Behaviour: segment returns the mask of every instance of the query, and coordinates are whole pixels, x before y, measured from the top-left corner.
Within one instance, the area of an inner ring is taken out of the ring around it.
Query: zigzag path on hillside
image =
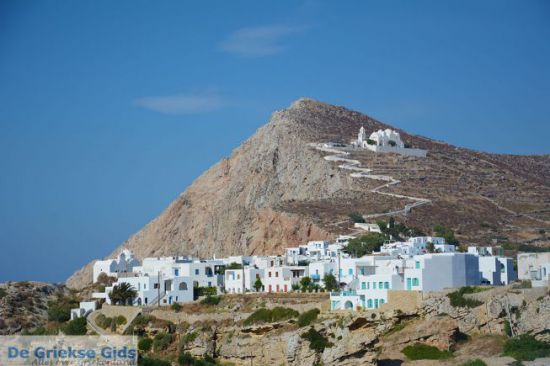
[[[399,198],[409,199],[415,202],[406,205],[402,209],[386,212],[363,215],[364,219],[392,215],[402,214],[406,215],[414,208],[422,205],[431,203],[432,201],[428,199],[386,192],[381,192],[380,190],[393,185],[399,184],[400,181],[390,176],[384,175],[371,174],[372,169],[366,168],[362,168],[360,161],[346,158],[351,153],[331,147],[327,147],[326,144],[320,143],[312,143],[308,145],[322,152],[333,153],[324,157],[325,160],[333,162],[345,162],[337,167],[354,172],[349,175],[354,178],[365,178],[385,181],[388,182],[370,190],[373,193]]]

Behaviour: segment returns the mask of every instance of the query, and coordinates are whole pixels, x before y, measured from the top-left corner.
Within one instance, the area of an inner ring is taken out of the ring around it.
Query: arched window
[[[181,282],[179,285],[179,290],[185,291],[188,290],[188,287],[186,282]]]

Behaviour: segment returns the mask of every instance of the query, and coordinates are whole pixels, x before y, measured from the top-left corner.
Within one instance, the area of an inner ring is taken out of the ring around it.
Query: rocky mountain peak
[[[130,249],[139,257],[166,255],[193,255],[202,257],[245,254],[280,254],[287,247],[313,240],[328,239],[354,230],[348,216],[351,212],[386,219],[392,212],[400,220],[428,231],[436,224],[444,224],[454,228],[460,238],[489,244],[495,236],[546,243],[547,239],[539,234],[541,228],[548,228],[550,207],[548,199],[550,175],[550,158],[546,156],[523,156],[501,155],[476,152],[433,141],[398,129],[404,142],[429,151],[426,159],[358,150],[350,156],[375,175],[389,176],[400,183],[377,190],[384,183],[374,179],[356,179],[349,170],[339,168],[339,164],[325,159],[326,153],[312,147],[311,143],[339,142],[346,143],[355,138],[360,127],[364,126],[368,133],[392,127],[359,112],[301,97],[289,107],[273,114],[269,122],[225,158],[206,171],[161,214],[108,255],[112,258],[123,247]],[[91,263],[67,280],[68,286],[81,287],[91,281]],[[431,202],[406,213],[400,211],[411,201],[399,195],[425,198]],[[381,191],[397,195],[383,195]]]

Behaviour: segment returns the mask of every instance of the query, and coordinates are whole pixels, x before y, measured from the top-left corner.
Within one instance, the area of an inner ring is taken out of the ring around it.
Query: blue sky
[[[502,153],[549,154],[550,122],[550,3],[546,1],[280,1],[274,2],[244,1],[4,1],[0,3],[0,281],[29,279],[59,282],[93,258],[102,257],[155,216],[209,166],[225,156],[269,119],[270,113],[303,96],[353,108],[411,132],[471,148]]]

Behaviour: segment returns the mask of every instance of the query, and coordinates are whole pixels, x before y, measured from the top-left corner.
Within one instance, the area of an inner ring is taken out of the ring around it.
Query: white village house
[[[550,252],[545,252],[543,253],[519,253],[517,256],[518,278],[521,280],[530,280],[533,287],[539,287],[550,286]]]

